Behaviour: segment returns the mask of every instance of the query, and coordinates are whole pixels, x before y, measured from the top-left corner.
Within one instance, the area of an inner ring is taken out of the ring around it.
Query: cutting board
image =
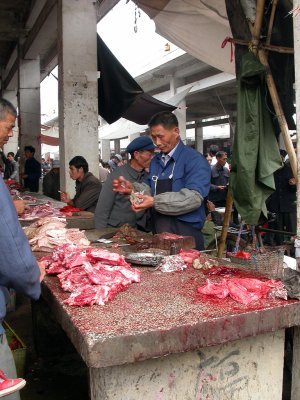
[[[77,228],[85,230],[94,229],[94,215],[92,212],[84,211],[80,211],[78,212],[74,212],[72,216],[70,216],[66,217],[67,224],[67,228]]]

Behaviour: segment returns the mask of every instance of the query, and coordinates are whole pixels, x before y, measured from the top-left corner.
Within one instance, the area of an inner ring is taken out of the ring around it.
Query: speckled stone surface
[[[118,294],[114,299],[104,306],[78,307],[67,306],[63,301],[70,295],[61,290],[57,277],[46,277],[43,286],[43,295],[52,309],[55,315],[88,366],[95,368],[118,365],[176,353],[188,351],[277,330],[291,326],[300,325],[300,302],[293,300],[261,300],[246,306],[228,298],[224,300],[213,300],[197,294],[197,287],[205,283],[206,277],[198,270],[191,268],[181,272],[165,273],[148,268],[141,268],[141,282],[130,285],[125,291]]]

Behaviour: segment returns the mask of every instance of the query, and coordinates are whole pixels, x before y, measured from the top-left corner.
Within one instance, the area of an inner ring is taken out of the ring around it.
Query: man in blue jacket
[[[4,371],[7,377],[12,378],[16,377],[16,372],[12,354],[8,346],[2,323],[6,313],[6,306],[8,299],[8,289],[12,288],[21,293],[28,296],[33,299],[38,299],[41,291],[40,286],[40,279],[41,275],[39,266],[33,256],[27,239],[19,223],[16,210],[10,195],[2,177],[0,177],[0,252],[1,255],[0,260],[0,370]],[[0,147],[7,143],[9,138],[13,136],[13,131],[17,114],[13,105],[4,99],[0,99]],[[7,400],[20,400],[19,393],[14,393],[6,397]],[[4,381],[0,377],[0,384]]]
[[[210,187],[211,169],[205,157],[193,149],[184,145],[181,140],[176,116],[170,112],[160,112],[152,117],[149,123],[150,133],[153,141],[160,151],[152,160],[150,165],[149,178],[144,185],[132,184],[121,177],[113,182],[114,190],[126,194],[133,190],[137,192],[144,190],[145,195],[137,195],[141,201],[132,203],[132,207],[136,212],[152,208],[153,233],[169,232],[181,235],[194,236],[196,243],[196,248],[200,250],[204,248],[203,237],[201,231],[205,221],[204,198],[208,195]]]

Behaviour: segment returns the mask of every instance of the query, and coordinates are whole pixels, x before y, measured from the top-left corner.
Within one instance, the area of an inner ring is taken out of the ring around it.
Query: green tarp
[[[243,221],[248,224],[257,224],[262,221],[267,214],[265,202],[275,188],[273,174],[282,164],[278,145],[271,120],[271,116],[265,101],[267,88],[265,81],[265,68],[251,52],[243,56],[238,84],[237,123],[233,148],[233,154],[231,171],[230,176],[230,188],[232,192],[235,207],[241,216]]]

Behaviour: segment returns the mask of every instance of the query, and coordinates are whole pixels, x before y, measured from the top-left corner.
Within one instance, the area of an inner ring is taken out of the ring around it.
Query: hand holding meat
[[[117,179],[115,179],[112,181],[113,191],[125,194],[130,195],[133,189],[133,187],[132,183],[127,180],[122,176],[121,176]]]
[[[154,206],[154,197],[137,193],[134,195],[139,199],[140,203],[138,204],[136,201],[132,202],[131,201],[133,211],[138,212],[145,210]]]

